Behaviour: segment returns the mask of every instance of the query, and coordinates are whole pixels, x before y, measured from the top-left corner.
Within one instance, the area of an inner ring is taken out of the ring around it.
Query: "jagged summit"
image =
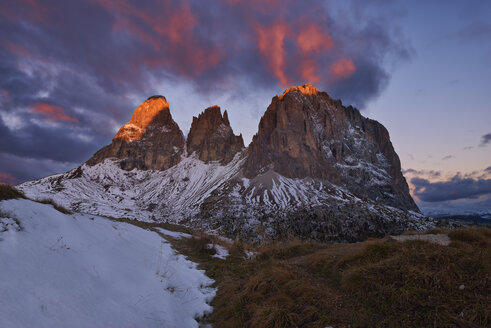
[[[147,131],[147,127],[151,124],[155,126],[160,125],[164,126],[172,123],[173,122],[171,114],[170,115],[169,105],[165,97],[161,96],[153,96],[149,98],[136,108],[129,122],[122,126],[118,132],[114,137],[114,139],[120,139],[129,142],[140,140],[144,136]]]
[[[146,99],[149,100],[153,100],[157,99],[162,98],[165,100],[166,100],[165,96],[161,95],[152,95],[154,96],[150,96],[150,97]]]
[[[320,92],[314,85],[310,84],[305,84],[301,86],[293,86],[285,90],[282,95],[278,96],[280,100],[281,99],[287,94],[292,92],[297,91],[304,95],[310,95],[308,96],[319,94]]]
[[[161,96],[152,96],[136,108],[129,122],[122,127],[114,137],[111,144],[99,150],[87,163],[89,165],[94,165],[103,161],[108,158],[117,158],[121,160],[120,164],[123,169],[130,170],[134,168],[143,169],[165,170],[175,165],[180,162],[182,153],[184,152],[185,138],[177,123],[173,120],[166,97]]]
[[[230,162],[237,152],[241,151],[244,147],[242,135],[236,136],[231,127],[226,110],[222,116],[220,107],[215,105],[206,109],[196,117],[193,117],[191,128],[186,142],[187,148],[189,154],[196,152],[201,160],[207,163],[213,161],[219,161],[224,164]]]

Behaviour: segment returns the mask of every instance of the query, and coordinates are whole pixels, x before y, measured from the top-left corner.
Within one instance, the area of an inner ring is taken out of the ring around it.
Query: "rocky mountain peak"
[[[137,107],[131,117],[130,121],[123,126],[114,137],[111,144],[99,150],[87,163],[89,165],[94,165],[101,162],[107,158],[116,158],[121,159],[120,165],[123,169],[130,170],[134,168],[145,169],[164,170],[178,163],[184,150],[185,139],[183,134],[176,122],[173,119],[171,115],[169,105],[165,97],[161,96],[152,96]]]
[[[282,95],[279,96],[279,99],[283,99],[284,96],[289,93],[295,92],[295,91],[299,92],[304,95],[310,96],[319,94],[320,92],[316,87],[311,84],[305,84],[301,86],[293,86],[285,90]]]
[[[331,99],[326,92],[321,92],[311,85],[288,88],[281,96],[274,97],[260,121],[258,133],[253,137],[244,169],[246,177],[250,178],[271,170],[289,178],[312,178],[342,186],[359,195],[395,207],[405,209],[418,210],[409,193],[408,186],[401,172],[400,161],[391,144],[387,130],[378,122],[365,118],[355,109],[350,106],[345,108],[341,102]]]
[[[129,122],[122,126],[118,132],[114,137],[114,139],[119,139],[128,142],[136,141],[142,139],[150,124],[157,126],[167,126],[173,122],[168,103],[164,96],[153,96],[149,98],[136,108]]]
[[[230,162],[237,152],[241,151],[244,147],[242,135],[236,136],[231,127],[226,110],[222,116],[220,107],[215,105],[206,109],[197,117],[193,117],[191,128],[186,142],[188,154],[196,152],[199,158],[204,162],[219,161],[223,164]]]

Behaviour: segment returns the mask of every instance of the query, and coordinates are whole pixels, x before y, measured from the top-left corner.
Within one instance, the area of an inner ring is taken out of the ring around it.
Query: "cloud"
[[[301,52],[306,53],[304,54],[315,53],[324,50],[329,50],[333,48],[334,44],[332,38],[328,32],[321,29],[323,28],[314,24],[310,24],[300,30],[296,38],[296,42]]]
[[[491,203],[491,195],[488,188],[491,181],[491,167],[485,169],[462,173],[458,172],[452,175],[435,170],[425,170],[407,169],[402,171],[408,182],[410,193],[424,213],[462,213],[468,210],[479,210],[488,209],[485,207]]]
[[[212,88],[226,88],[226,82],[241,75],[250,77],[252,86],[286,86],[308,82],[317,82],[319,88],[336,90],[345,102],[360,106],[380,92],[388,75],[383,63],[387,57],[400,58],[405,56],[405,45],[392,31],[390,26],[382,25],[381,21],[367,20],[360,29],[334,17],[335,7],[330,8],[322,1],[316,0],[305,6],[295,1],[217,1],[205,4],[199,1],[151,0],[143,3],[126,0],[95,0],[78,3],[55,0],[48,3],[32,0],[28,1],[8,1],[0,8],[4,10],[1,24],[9,37],[1,43],[11,56],[38,61],[53,61],[59,68],[66,66],[93,75],[104,88],[126,91],[124,87],[147,89],[149,75],[159,78],[176,78],[195,82],[197,89],[206,91]],[[358,82],[367,71],[380,70],[372,79]],[[359,88],[349,88],[338,83],[351,79],[350,83],[357,83]],[[356,69],[362,72],[357,77],[353,74]],[[354,2],[358,15],[360,5]],[[91,17],[90,23],[83,17]],[[18,24],[19,20],[27,24]],[[364,86],[368,80],[370,85]]]
[[[356,70],[355,66],[352,60],[350,59],[342,58],[332,64],[330,68],[334,79],[343,78],[345,78],[351,76]]]
[[[64,110],[62,107],[41,102],[39,102],[35,104],[30,108],[36,113],[41,114],[45,116],[47,120],[54,121],[63,121],[75,123],[79,123],[77,118],[66,115]]]
[[[429,202],[438,202],[462,199],[475,199],[481,197],[489,197],[491,193],[491,179],[479,179],[463,178],[461,175],[457,174],[448,181],[434,182],[421,178],[415,178],[411,179],[411,183],[415,186],[414,194],[422,201]]]
[[[79,165],[79,163],[75,163],[39,158],[34,158],[27,156],[19,156],[8,154],[4,154],[0,153],[0,166],[7,176],[13,177],[2,181],[11,184],[16,184],[27,180],[31,180],[44,176],[50,175],[54,173],[62,173],[74,168]],[[34,167],[37,170],[33,170]]]
[[[283,23],[276,23],[269,27],[256,26],[257,40],[257,46],[259,51],[264,57],[267,64],[268,68],[279,81],[282,86],[288,86],[289,80],[285,74],[285,60],[286,52],[284,48],[284,42],[287,31],[287,26]]]
[[[17,179],[13,176],[7,173],[4,173],[0,172],[0,184],[4,183],[5,184],[11,184],[15,183]]]
[[[487,134],[482,136],[482,140],[481,141],[480,146],[484,146],[483,147],[487,145],[491,142],[491,133],[489,133]]]
[[[408,169],[402,170],[402,173],[405,174],[409,174],[421,176],[427,176],[433,178],[441,177],[442,174],[441,171],[431,170],[417,170],[410,168]]]
[[[455,156],[453,155],[449,155],[445,156],[441,159],[444,160],[449,160],[455,158]]]
[[[30,159],[71,163],[86,160],[98,149],[109,142],[116,129],[127,121],[138,104],[156,91],[163,93],[179,84],[189,86],[186,94],[197,93],[206,99],[229,98],[253,102],[254,95],[267,93],[270,97],[286,86],[311,82],[345,103],[362,108],[382,91],[391,76],[386,64],[408,59],[409,46],[390,21],[380,16],[392,17],[389,10],[377,10],[377,17],[373,17],[373,3],[355,1],[343,2],[343,6],[353,9],[340,16],[338,4],[317,0],[310,1],[309,5],[293,0],[220,0],[209,2],[193,0],[150,0],[142,2],[129,0],[51,1],[29,0],[5,0],[0,2],[0,27],[3,36],[0,45],[0,154],[13,156],[16,161]],[[250,108],[250,116],[261,115],[265,108]],[[31,176],[29,172],[15,172],[17,178]],[[172,112],[178,121],[180,113]]]

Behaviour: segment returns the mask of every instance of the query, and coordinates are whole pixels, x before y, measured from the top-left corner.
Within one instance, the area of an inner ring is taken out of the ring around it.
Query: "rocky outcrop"
[[[419,211],[410,195],[406,181],[401,172],[400,161],[391,144],[387,130],[378,122],[365,118],[355,109],[350,106],[345,108],[341,102],[331,99],[326,92],[320,92],[311,84],[288,89],[280,96],[275,96],[259,124],[259,130],[249,147],[249,153],[244,169],[246,177],[250,178],[271,170],[289,178],[312,178],[327,181],[345,188],[354,193],[381,203],[406,210]]]
[[[237,153],[244,149],[244,145],[242,135],[235,136],[229,122],[227,111],[222,116],[220,108],[216,105],[206,109],[197,117],[193,117],[191,128],[186,142],[188,154],[192,154],[195,151],[199,158],[206,163],[213,161],[218,161],[223,164],[229,163]]]
[[[129,170],[136,168],[146,170],[150,169],[157,170],[165,170],[179,163],[184,150],[185,143],[185,139],[182,132],[170,114],[169,105],[164,96],[152,96],[136,108],[129,122],[122,127],[114,137],[111,144],[99,150],[87,163],[89,165],[94,165],[103,161],[108,158],[117,158],[121,160],[120,165],[122,169]]]

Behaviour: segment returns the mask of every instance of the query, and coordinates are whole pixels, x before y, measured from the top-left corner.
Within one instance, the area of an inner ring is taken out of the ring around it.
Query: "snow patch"
[[[212,308],[209,304],[217,291],[210,287],[213,282],[197,265],[174,251],[169,243],[156,233],[125,223],[82,214],[64,215],[50,206],[26,200],[0,201],[0,211],[2,215],[0,227],[0,316],[3,327],[199,327],[196,318],[210,312]]]

